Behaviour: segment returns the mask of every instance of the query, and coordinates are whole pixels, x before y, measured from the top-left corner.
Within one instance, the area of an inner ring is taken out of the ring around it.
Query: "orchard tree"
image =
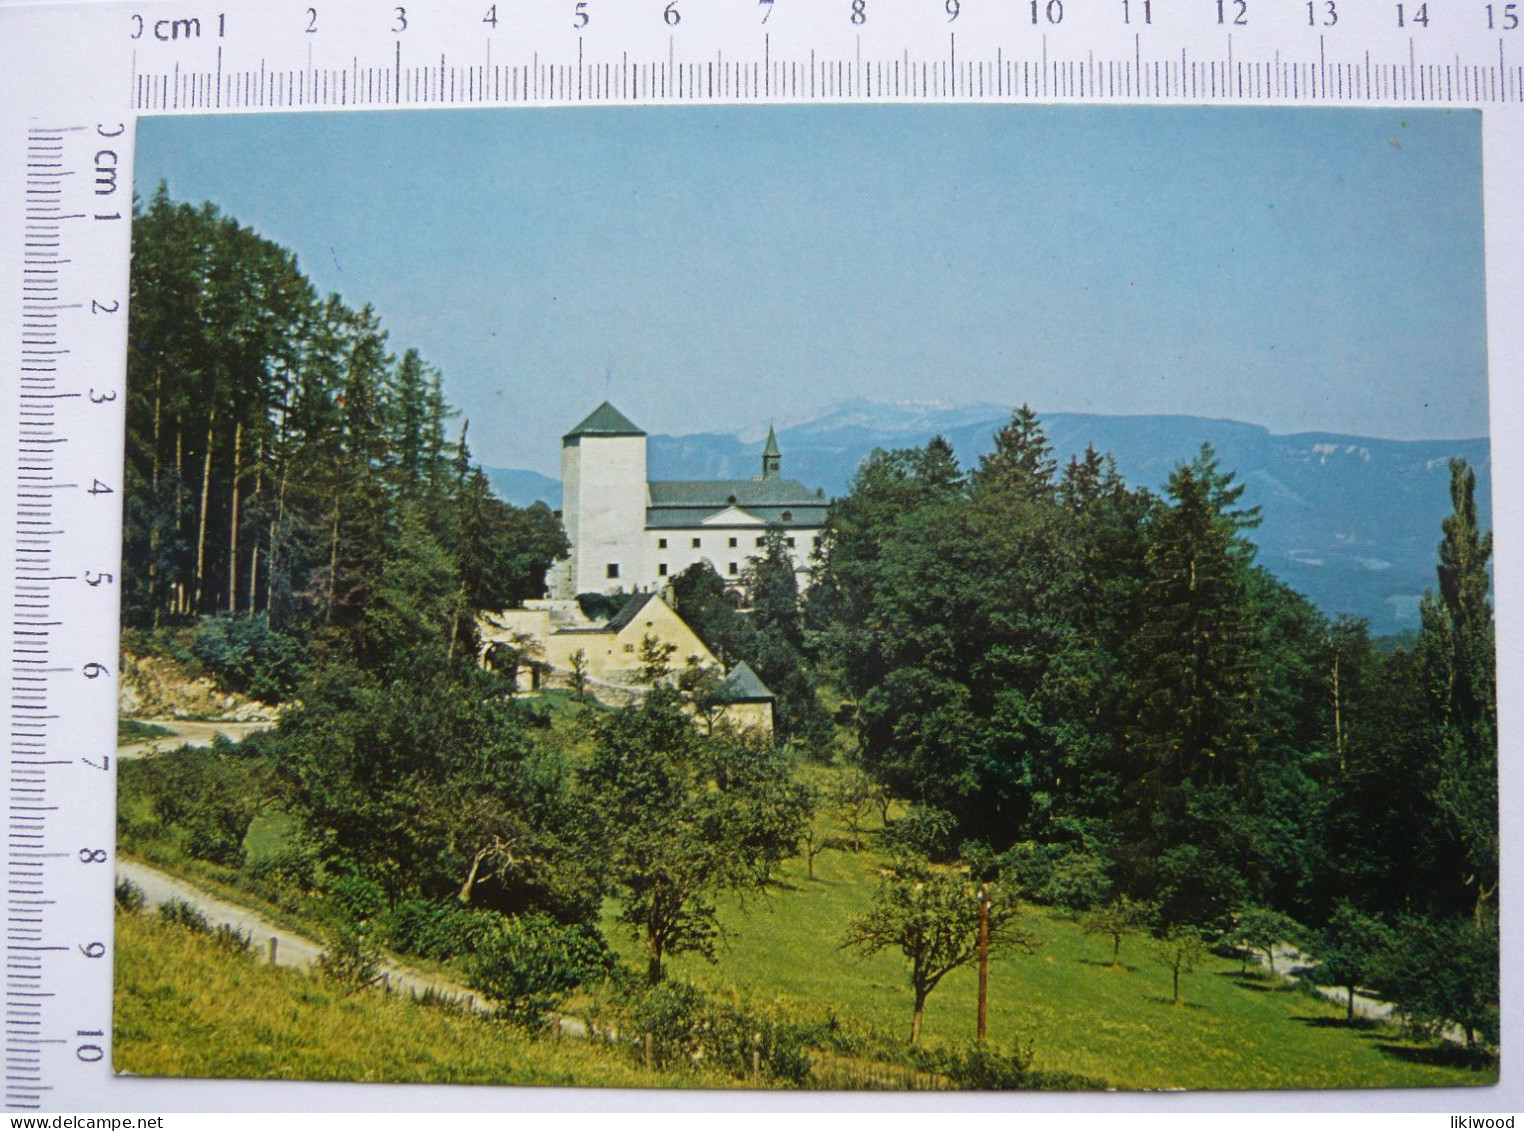
[[[1500,1034],[1499,939],[1495,920],[1478,924],[1470,917],[1442,919],[1407,916],[1397,921],[1393,946],[1387,951],[1375,981],[1384,996],[1396,1002],[1401,1012],[1420,1029],[1439,1034],[1452,1024],[1464,1032],[1468,1049],[1476,1050],[1481,1043],[1496,1044]]]
[[[979,954],[980,900],[978,889],[963,873],[931,868],[925,861],[906,861],[882,879],[870,912],[850,920],[842,946],[868,957],[887,949],[899,950],[909,963],[909,979],[914,996],[909,1043],[919,1042],[926,999],[948,973],[972,962]],[[990,951],[1033,953],[1038,944],[1033,936],[1016,924],[1020,909],[1014,897],[1000,887],[986,884]]]
[[[1152,950],[1155,961],[1172,971],[1173,983],[1173,1005],[1180,1008],[1184,1005],[1181,983],[1182,976],[1194,973],[1197,966],[1204,958],[1207,952],[1206,942],[1197,928],[1185,925],[1170,927],[1152,940]]]
[[[1313,979],[1321,985],[1338,986],[1347,990],[1347,1018],[1353,1021],[1355,992],[1359,986],[1371,984],[1379,974],[1385,956],[1394,944],[1390,929],[1378,919],[1364,914],[1347,902],[1340,902],[1320,936],[1319,961],[1313,972]]]
[[[678,690],[656,682],[642,702],[612,713],[598,725],[592,762],[581,775],[585,796],[590,797],[598,856],[604,868],[607,888],[619,905],[618,918],[645,947],[649,982],[662,980],[667,956],[695,952],[713,960],[717,926],[715,897],[722,892],[756,890],[768,884],[778,863],[794,853],[810,809],[807,791],[791,780],[786,765],[765,742],[721,728],[715,737],[705,737],[695,727]]]
[[[1247,951],[1256,951],[1264,954],[1270,974],[1275,975],[1275,948],[1282,942],[1296,933],[1299,929],[1298,925],[1287,916],[1270,908],[1250,906],[1243,909],[1235,916],[1232,937],[1234,942]]]
[[[1109,937],[1113,942],[1113,952],[1110,964],[1114,968],[1120,966],[1120,948],[1124,938],[1147,928],[1157,913],[1157,907],[1146,901],[1135,900],[1124,894],[1107,903],[1094,907],[1083,915],[1081,922],[1083,932],[1088,935],[1099,935]]]

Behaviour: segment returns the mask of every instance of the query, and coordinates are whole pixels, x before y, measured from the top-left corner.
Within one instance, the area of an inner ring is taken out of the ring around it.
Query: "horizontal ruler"
[[[808,101],[1266,101],[1304,103],[1516,104],[1524,100],[1524,2],[1317,0],[814,0],[538,0],[525,3],[287,4],[223,10],[149,5],[113,14],[133,52],[132,105],[143,113],[299,108],[362,108],[470,105]]]

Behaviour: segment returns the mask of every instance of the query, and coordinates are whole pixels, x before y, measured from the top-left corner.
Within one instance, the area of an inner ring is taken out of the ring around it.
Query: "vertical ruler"
[[[16,1110],[69,1108],[89,1077],[106,1078],[110,1066],[115,702],[125,356],[133,119],[98,90],[4,90],[9,109],[1,132],[0,259],[9,275],[0,294],[4,366],[0,522],[0,583],[4,588],[4,648],[0,666],[0,708],[5,724],[5,1105]],[[88,11],[80,10],[53,31],[89,45]]]
[[[101,288],[91,266],[109,264],[119,275],[130,224],[130,140],[126,121],[82,124],[41,121],[27,126],[24,145],[25,207],[19,222],[23,239],[19,350],[16,354],[10,573],[10,635],[6,659],[7,801],[5,1026],[6,1104],[21,1108],[40,1108],[72,1066],[106,1061],[110,1014],[100,1006],[103,983],[109,993],[113,784],[111,735],[114,729],[117,652],[115,641],[121,502],[121,364],[127,303],[125,280]]]

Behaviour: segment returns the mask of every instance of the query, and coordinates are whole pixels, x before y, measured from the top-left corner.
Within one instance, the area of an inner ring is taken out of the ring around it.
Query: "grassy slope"
[[[421,1006],[374,992],[348,994],[306,974],[220,951],[206,939],[138,915],[117,916],[114,1058],[116,1070],[137,1074],[228,1078],[437,1083],[505,1083],[556,1086],[673,1087],[725,1087],[729,1081],[707,1076],[644,1072],[615,1051],[570,1040],[532,1039],[499,1024]]]
[[[1240,978],[1237,963],[1214,958],[1184,980],[1185,1007],[1172,1007],[1170,971],[1151,962],[1143,939],[1124,942],[1122,970],[1109,968],[1110,939],[1085,938],[1073,923],[1034,909],[1027,926],[1046,941],[1036,955],[996,959],[991,968],[989,1027],[992,1040],[1005,1046],[1015,1037],[1036,1047],[1035,1067],[1078,1073],[1124,1089],[1205,1088],[1298,1088],[1472,1085],[1495,1082],[1496,1075],[1431,1061],[1449,1058],[1396,1039],[1390,1031],[1346,1029],[1341,1008],[1291,988],[1276,991],[1254,978]],[[723,907],[728,943],[715,966],[687,955],[671,964],[672,973],[717,988],[735,985],[751,997],[835,1012],[900,1036],[908,1032],[911,1004],[904,960],[896,952],[865,960],[837,949],[847,917],[868,908],[881,859],[872,854],[827,853],[816,861],[817,880],[807,880],[802,860],[790,861],[777,891]],[[949,975],[928,1000],[923,1039],[929,1044],[970,1039],[974,1028],[976,973],[967,968]],[[611,921],[608,936],[634,959],[636,947]]]
[[[1015,1038],[1035,1045],[1038,1067],[1081,1074],[1121,1088],[1290,1088],[1473,1085],[1493,1082],[1497,1076],[1450,1064],[1443,1054],[1398,1040],[1390,1032],[1345,1028],[1340,1007],[1291,990],[1269,990],[1265,983],[1237,977],[1237,964],[1213,958],[1185,981],[1186,1008],[1171,1007],[1169,971],[1151,962],[1143,939],[1129,940],[1122,953],[1128,969],[1109,969],[1109,940],[1085,937],[1069,922],[1034,910],[1028,927],[1047,941],[1037,955],[996,960],[991,977],[990,1033],[1003,1046]],[[688,956],[672,962],[672,973],[724,991],[734,987],[761,1001],[782,1000],[806,1012],[831,1013],[899,1037],[907,1031],[911,1001],[902,958],[895,953],[864,960],[836,949],[847,919],[869,907],[882,858],[871,852],[852,854],[829,851],[816,860],[817,881],[806,879],[803,860],[789,861],[780,886],[766,895],[723,903],[727,939],[716,967]],[[928,1000],[924,1039],[930,1044],[967,1039],[972,1034],[975,986],[972,969],[951,974]],[[246,841],[252,859],[280,849],[292,832],[288,817],[274,812],[259,818]],[[586,737],[559,721],[552,733],[575,760]],[[635,944],[612,919],[604,924],[610,940],[640,966]],[[182,862],[177,871],[227,873],[199,862]],[[210,885],[227,894],[226,882]]]

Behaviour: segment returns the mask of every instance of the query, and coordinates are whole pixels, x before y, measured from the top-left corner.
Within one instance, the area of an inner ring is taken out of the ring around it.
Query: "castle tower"
[[[562,565],[555,588],[559,597],[636,586],[645,575],[645,521],[647,504],[647,435],[610,403],[604,402],[565,436],[562,442],[562,521],[572,548],[572,557]]]
[[[762,479],[767,480],[778,479],[781,468],[781,453],[778,447],[772,425],[770,424],[767,438],[762,457]]]

